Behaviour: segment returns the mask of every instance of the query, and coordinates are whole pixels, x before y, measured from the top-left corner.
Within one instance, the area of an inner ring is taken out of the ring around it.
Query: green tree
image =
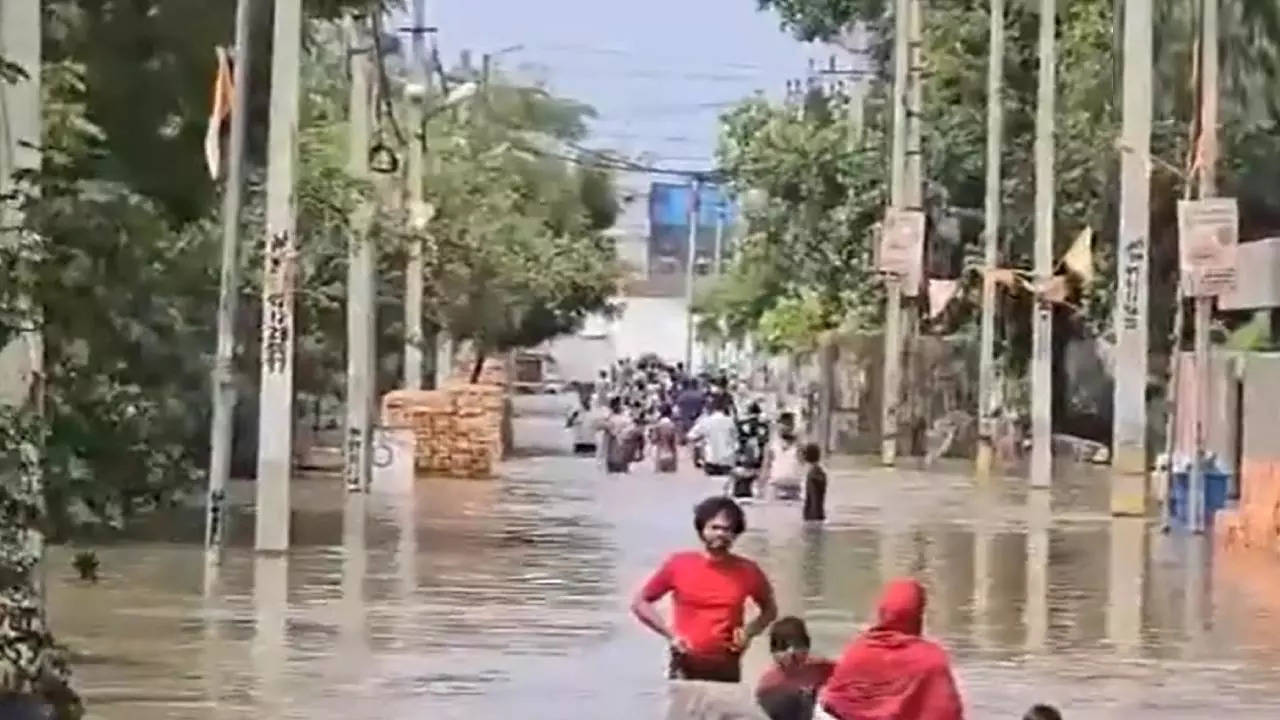
[[[473,381],[487,356],[512,348],[531,346],[577,328],[590,312],[607,311],[620,274],[612,241],[601,233],[615,222],[617,208],[607,164],[594,155],[573,150],[586,131],[585,119],[593,112],[587,106],[551,96],[541,89],[517,87],[494,79],[471,109],[442,117],[431,126],[436,171],[426,179],[436,211],[427,241],[431,249],[426,277],[438,320],[456,339],[470,341],[476,349]]]

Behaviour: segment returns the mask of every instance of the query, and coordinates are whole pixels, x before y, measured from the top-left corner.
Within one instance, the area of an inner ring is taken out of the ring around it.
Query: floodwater
[[[102,582],[84,585],[73,578],[70,547],[51,551],[49,601],[54,629],[76,654],[76,674],[92,717],[116,720],[281,718],[334,719],[661,718],[665,697],[663,645],[634,622],[625,609],[631,593],[666,553],[692,544],[691,506],[720,485],[692,474],[658,478],[641,465],[624,477],[604,477],[589,459],[525,457],[509,464],[499,481],[421,480],[413,497],[345,495],[337,478],[302,478],[295,483],[294,548],[286,557],[254,556],[247,506],[236,513],[230,546],[214,576],[207,574],[196,515],[163,530],[174,539],[121,542],[99,548]],[[817,650],[832,655],[867,621],[882,581],[905,572],[919,577],[931,591],[926,630],[950,648],[970,718],[1014,718],[1035,701],[1054,702],[1076,718],[1273,718],[1280,703],[1280,612],[1212,565],[1205,539],[1164,534],[1144,520],[1107,517],[1105,475],[1081,471],[1059,480],[1050,499],[1007,480],[980,492],[962,475],[836,465],[832,470],[828,523],[805,528],[797,506],[753,505],[739,551],[760,561],[776,585],[782,611],[807,617]],[[755,678],[767,660],[765,642],[756,642],[746,657],[746,677]],[[232,495],[247,501],[252,488],[241,484]]]

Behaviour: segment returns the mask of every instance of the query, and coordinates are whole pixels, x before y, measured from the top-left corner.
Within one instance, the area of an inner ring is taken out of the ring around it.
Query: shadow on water
[[[200,718],[504,718],[516,706],[525,718],[660,717],[664,694],[661,644],[628,617],[628,597],[664,555],[691,542],[690,507],[720,484],[691,474],[603,476],[591,460],[541,456],[511,462],[498,481],[420,480],[413,496],[349,496],[336,478],[307,477],[293,484],[293,550],[281,557],[252,553],[251,484],[234,486],[230,544],[218,565],[209,565],[199,542],[200,513],[177,513],[100,548],[103,580],[94,586],[75,580],[70,548],[52,548],[49,594],[54,625],[78,655],[77,676],[97,718],[141,720]],[[951,650],[972,717],[1014,717],[1035,700],[1060,703],[1071,717],[1202,717],[1210,708],[1240,717],[1271,717],[1280,695],[1280,617],[1273,596],[1242,590],[1256,568],[1215,567],[1204,538],[1160,534],[1144,519],[1107,517],[1105,475],[1088,469],[1062,476],[1051,493],[1031,492],[1014,479],[978,491],[960,474],[906,468],[896,471],[836,463],[831,470],[829,520],[823,527],[803,524],[795,505],[752,504],[740,551],[759,560],[774,582],[783,612],[806,616],[818,651],[833,655],[872,616],[880,585],[891,575],[915,574],[930,590],[927,629]],[[764,670],[768,650],[757,642],[744,659],[747,678]]]

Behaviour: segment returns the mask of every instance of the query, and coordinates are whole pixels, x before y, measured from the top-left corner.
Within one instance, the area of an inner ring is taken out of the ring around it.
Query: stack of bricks
[[[412,428],[415,433],[415,469],[430,475],[477,479],[493,477],[503,452],[502,429],[505,391],[502,363],[486,364],[478,384],[469,384],[465,376],[452,378],[438,391],[393,391],[384,396],[382,406],[382,423],[385,427]]]

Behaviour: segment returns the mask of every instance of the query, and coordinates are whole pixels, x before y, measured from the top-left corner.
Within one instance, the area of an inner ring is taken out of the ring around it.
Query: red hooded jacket
[[[913,579],[897,579],[887,585],[879,603],[877,624],[857,637],[847,648],[820,696],[820,705],[837,720],[963,720],[961,701],[950,670],[948,657],[941,647],[921,637],[925,599],[924,588]]]

